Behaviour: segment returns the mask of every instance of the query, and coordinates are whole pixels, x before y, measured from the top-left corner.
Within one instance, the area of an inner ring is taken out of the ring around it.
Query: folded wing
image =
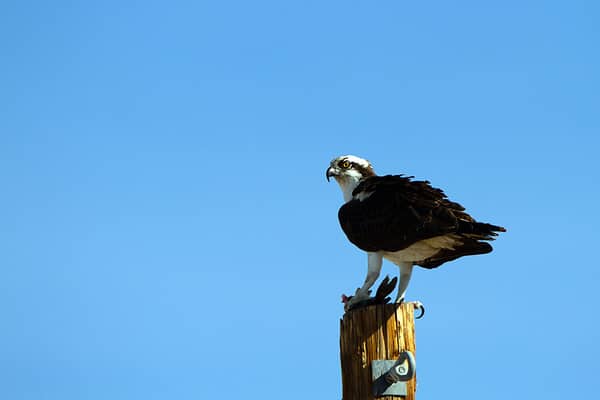
[[[453,240],[453,246],[441,246],[437,253],[424,259],[414,260],[415,263],[427,268],[435,268],[443,263],[465,255],[482,254],[493,250],[487,241],[493,240],[497,233],[506,230],[501,227],[475,221],[460,204],[448,200],[442,190],[433,187],[426,181],[414,181],[409,177],[399,175],[372,176],[363,180],[353,192],[354,199],[348,202],[340,208],[338,215],[341,226],[350,241],[363,250],[373,252],[378,251],[395,252],[403,250],[416,243],[429,239],[445,236]]]

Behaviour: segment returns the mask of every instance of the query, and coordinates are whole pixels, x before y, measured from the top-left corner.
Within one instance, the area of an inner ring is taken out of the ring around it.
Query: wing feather
[[[489,245],[478,240],[493,240],[499,231],[505,231],[502,227],[475,221],[460,204],[450,201],[441,189],[432,187],[428,181],[414,181],[411,177],[399,175],[387,175],[365,178],[352,193],[355,197],[362,193],[370,193],[369,197],[364,195],[362,201],[355,199],[348,202],[340,208],[338,215],[341,226],[348,239],[359,248],[366,251],[399,251],[421,240],[448,234],[468,235],[469,251],[492,251]],[[453,253],[443,254],[440,260],[430,260],[431,265],[445,259],[461,257]]]

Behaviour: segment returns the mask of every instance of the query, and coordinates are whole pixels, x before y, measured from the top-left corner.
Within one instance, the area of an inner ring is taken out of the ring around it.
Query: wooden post
[[[343,400],[374,400],[372,389],[371,362],[375,360],[396,360],[401,350],[409,350],[415,355],[414,311],[414,304],[395,304],[375,305],[357,309],[347,312],[341,321],[340,336],[340,353],[342,373]],[[407,395],[404,400],[415,400],[416,377],[407,382]],[[402,397],[383,396],[376,399],[387,400],[398,400]]]

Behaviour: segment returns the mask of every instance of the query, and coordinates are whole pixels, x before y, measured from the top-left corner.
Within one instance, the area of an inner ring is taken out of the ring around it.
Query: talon
[[[414,318],[416,319],[420,319],[424,316],[425,312],[425,309],[422,303],[418,301],[414,301],[416,302],[412,302],[415,311],[416,309],[420,310],[420,314],[419,315]]]
[[[356,292],[354,296],[347,296],[342,298],[342,302],[344,303],[344,311],[346,312],[351,310],[355,308],[359,308],[363,306],[367,305],[370,299],[370,290],[364,291],[359,288]]]

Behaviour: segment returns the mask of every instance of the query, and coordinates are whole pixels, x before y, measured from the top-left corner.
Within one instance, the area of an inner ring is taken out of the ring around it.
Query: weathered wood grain
[[[358,309],[346,313],[340,323],[340,355],[342,370],[342,386],[343,400],[370,400],[374,399],[372,394],[371,361],[381,359],[394,360],[398,358],[400,351],[408,350],[415,354],[414,309],[413,304],[386,304],[384,305],[376,305]],[[407,393],[406,400],[415,400],[416,377],[407,382]],[[399,397],[386,396],[377,398],[384,400],[398,400]]]

